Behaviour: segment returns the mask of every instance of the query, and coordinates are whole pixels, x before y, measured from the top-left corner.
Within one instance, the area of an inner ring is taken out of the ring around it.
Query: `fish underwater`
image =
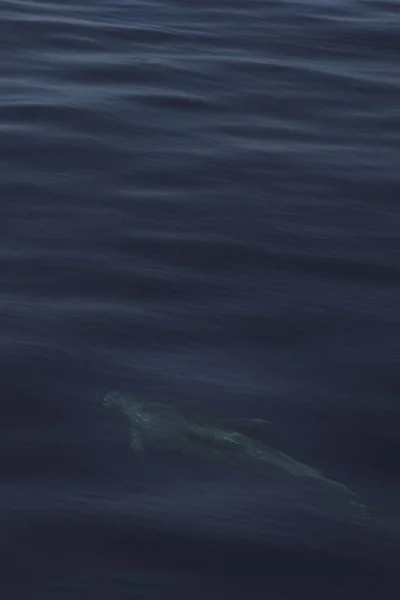
[[[264,470],[270,469],[288,473],[292,476],[308,479],[333,489],[347,496],[350,503],[359,510],[362,520],[369,518],[370,514],[368,507],[356,501],[356,494],[346,486],[332,479],[325,477],[321,471],[295,460],[286,454],[253,437],[259,428],[270,423],[262,419],[223,419],[211,421],[204,417],[187,417],[174,411],[173,407],[153,402],[142,402],[129,395],[113,392],[108,392],[103,401],[104,406],[117,406],[129,420],[131,425],[131,448],[136,452],[142,452],[146,443],[171,449],[187,454],[208,459],[215,459],[233,465],[247,465]]]

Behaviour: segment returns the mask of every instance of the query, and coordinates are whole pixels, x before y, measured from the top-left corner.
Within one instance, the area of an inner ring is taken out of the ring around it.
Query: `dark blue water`
[[[0,10],[0,315],[1,384],[0,597],[40,600],[205,598],[256,599],[395,599],[399,598],[400,507],[400,360],[399,53],[400,1],[245,1],[112,0],[76,2],[2,0]],[[351,488],[369,506],[395,508],[361,526],[355,525],[349,507],[332,492],[308,489],[299,479],[279,480],[156,450],[139,459],[129,448],[129,425],[119,414],[103,410],[101,398],[113,388],[213,417],[257,417],[272,420],[263,440]]]

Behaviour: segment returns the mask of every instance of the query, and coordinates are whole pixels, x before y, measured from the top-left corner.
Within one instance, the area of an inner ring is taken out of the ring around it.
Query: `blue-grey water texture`
[[[0,596],[9,600],[253,599],[396,600],[400,597],[400,381],[400,206],[399,70],[400,8],[399,0],[241,0],[59,0],[2,0],[0,6],[0,384]],[[140,457],[131,451],[129,424],[122,414],[102,407],[102,397],[112,389],[172,405],[175,410],[221,418],[263,418],[272,422],[259,436],[267,443],[352,489],[363,503],[389,510],[360,525],[354,518],[353,508],[336,492],[295,478],[256,473],[151,447]]]

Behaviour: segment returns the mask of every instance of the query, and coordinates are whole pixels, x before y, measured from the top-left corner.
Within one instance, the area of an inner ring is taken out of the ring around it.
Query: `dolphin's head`
[[[108,407],[115,404],[118,404],[119,397],[122,395],[118,393],[120,392],[113,391],[109,391],[105,396],[103,400],[103,406]]]
[[[140,411],[142,407],[141,403],[136,400],[132,397],[128,395],[120,393],[116,391],[109,391],[105,396],[103,400],[103,406],[107,407],[115,406],[119,408],[126,414],[130,415],[135,414],[136,411]]]

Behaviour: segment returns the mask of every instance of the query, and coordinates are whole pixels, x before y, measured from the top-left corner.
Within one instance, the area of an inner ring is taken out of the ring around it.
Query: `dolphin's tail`
[[[355,497],[357,495],[352,490],[345,485],[332,479],[324,477],[322,474],[319,478],[319,479],[331,487],[351,497]]]
[[[356,493],[349,488],[345,485],[341,483],[331,479],[321,476],[320,480],[327,484],[331,487],[342,493],[345,493],[348,497],[350,505],[357,511],[357,515],[354,520],[354,524],[359,525],[364,525],[370,521],[372,517],[373,512],[370,507],[358,501]]]
[[[282,467],[293,475],[301,477],[318,482],[331,488],[342,494],[346,495],[351,506],[352,506],[357,510],[358,514],[355,520],[357,524],[364,524],[371,520],[373,512],[370,508],[357,500],[356,493],[345,485],[337,481],[324,476],[319,470],[299,462],[280,452],[276,453],[276,456]]]

